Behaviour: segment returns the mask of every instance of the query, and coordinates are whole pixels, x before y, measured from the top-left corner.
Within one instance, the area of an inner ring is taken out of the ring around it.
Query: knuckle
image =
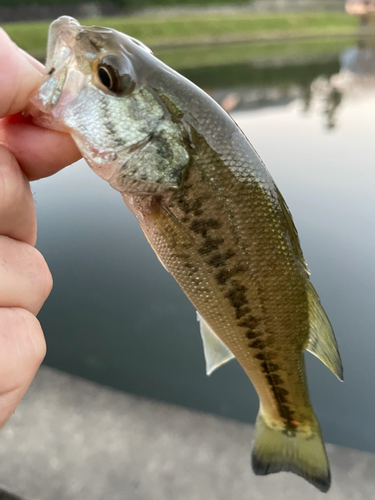
[[[13,338],[14,343],[17,348],[17,351],[21,356],[30,360],[29,365],[29,369],[34,373],[45,357],[46,351],[46,344],[42,328],[36,316],[24,308],[13,308],[15,316],[14,319],[14,325],[16,333]],[[27,370],[25,370],[25,376],[27,376]]]
[[[24,308],[4,308],[0,310],[0,323],[1,327],[0,343],[1,347],[0,354],[0,372],[1,378],[0,391],[0,395],[14,391],[29,385],[45,356],[46,352],[46,345],[42,329],[39,322],[35,316]]]
[[[22,319],[24,326],[23,330],[30,347],[29,352],[31,356],[30,356],[34,361],[36,368],[40,365],[44,358],[46,354],[46,344],[42,328],[39,321],[35,315],[25,309],[18,309],[19,314]]]
[[[48,266],[42,254],[38,250],[33,247],[29,246],[29,249],[31,253],[30,272],[30,277],[32,281],[36,294],[38,301],[44,302],[47,298],[52,290],[53,282],[52,276]]]
[[[0,146],[0,208],[3,209],[18,202],[24,191],[25,178],[14,156],[4,146]]]
[[[53,282],[51,274],[47,264],[43,256],[36,248],[29,244],[4,236],[0,236],[0,305],[7,307],[24,307],[36,315],[51,292]]]

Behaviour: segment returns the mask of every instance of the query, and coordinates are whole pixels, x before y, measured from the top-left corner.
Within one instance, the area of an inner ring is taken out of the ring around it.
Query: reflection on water
[[[281,66],[275,65],[275,61],[265,61],[260,64],[241,64],[225,67],[221,66],[216,68],[197,68],[183,71],[184,75],[202,87],[229,112],[258,109],[266,107],[285,106],[296,100],[303,101],[303,111],[307,113],[312,109],[319,109],[324,119],[325,126],[330,129],[335,127],[338,110],[343,99],[354,98],[364,98],[368,93],[375,93],[375,39],[365,37],[357,41],[357,45],[345,49],[339,56],[331,55],[318,61],[314,60],[304,64],[297,60],[294,64],[286,63]]]
[[[215,68],[197,68],[183,71],[184,75],[203,88],[229,112],[263,108],[269,106],[284,106],[297,99],[302,100],[305,104],[305,108],[308,109],[311,98],[311,86],[315,79],[322,77],[329,78],[340,70],[338,56],[330,56],[328,60],[309,62],[305,64],[295,64],[287,63],[281,66],[275,66],[274,62],[258,64],[241,64],[230,66],[223,66]]]
[[[366,99],[369,95],[375,95],[375,40],[369,39],[359,40],[357,46],[347,48],[340,56],[340,71],[336,74],[331,75],[329,78],[320,76],[311,84],[311,94],[323,100],[326,104],[324,111],[327,117],[327,128],[333,128],[336,123],[336,115],[339,107],[343,99]]]
[[[326,440],[375,452],[373,382],[375,378],[374,345],[375,320],[372,312],[375,289],[373,262],[375,243],[373,224],[375,209],[373,164],[375,156],[374,128],[375,96],[373,92],[352,92],[354,82],[373,77],[355,69],[363,54],[358,47],[356,64],[347,64],[356,56],[347,51],[338,62],[332,62],[334,70],[321,73],[299,67],[297,80],[283,73],[279,85],[275,79],[267,88],[282,89],[291,97],[292,87],[300,89],[294,96],[282,102],[266,99],[267,106],[242,104],[258,85],[231,85],[226,72],[222,73],[224,83],[211,93],[218,98],[225,99],[235,119],[262,156],[291,208],[301,239],[306,259],[312,272],[312,279],[335,328],[344,364],[346,382],[342,385],[314,356],[306,355],[311,394]],[[195,311],[175,282],[159,263],[132,215],[127,211],[120,196],[91,172],[81,161],[52,178],[32,183],[39,220],[38,246],[49,262],[54,278],[54,289],[40,315],[48,343],[47,364],[127,391],[246,421],[254,421],[258,408],[257,394],[237,363],[233,361],[207,378]],[[328,123],[337,124],[332,130],[322,126],[322,113]],[[326,97],[334,88],[341,96]],[[347,82],[349,72],[352,76],[350,86],[339,82]]]

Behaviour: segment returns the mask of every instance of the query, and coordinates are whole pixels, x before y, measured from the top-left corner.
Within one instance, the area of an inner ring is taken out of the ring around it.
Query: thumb
[[[5,70],[0,72],[0,118],[3,117],[13,115],[22,111],[26,108],[30,94],[42,83],[42,75],[39,69],[27,58],[8,36],[3,29],[0,28],[0,59],[2,66]]]

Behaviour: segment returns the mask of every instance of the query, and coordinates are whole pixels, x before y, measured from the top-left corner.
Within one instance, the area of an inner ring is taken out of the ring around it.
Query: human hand
[[[52,277],[43,256],[35,249],[37,224],[33,199],[28,181],[51,175],[80,158],[80,154],[69,135],[45,129],[36,126],[22,116],[21,112],[26,108],[29,96],[42,81],[43,66],[14,45],[4,31],[0,29],[0,62],[3,69],[0,73],[0,427],[4,425],[16,408],[31,382],[45,355],[45,342],[42,330],[36,316],[52,289]]]

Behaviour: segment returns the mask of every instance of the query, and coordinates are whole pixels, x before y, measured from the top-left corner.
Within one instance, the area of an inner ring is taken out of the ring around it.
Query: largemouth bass
[[[51,24],[49,36],[45,81],[31,100],[30,111],[36,123],[70,133],[93,170],[120,192],[126,204],[137,219],[162,264],[174,277],[198,311],[208,373],[233,357],[237,359],[255,386],[260,399],[252,457],[253,471],[260,475],[283,471],[291,471],[303,477],[322,491],[328,491],[330,484],[330,470],[318,422],[309,399],[305,375],[303,351],[308,350],[319,358],[342,380],[342,367],[333,330],[311,283],[292,218],[283,198],[257,153],[237,125],[224,110],[200,89],[157,59],[147,47],[129,36],[107,28],[81,26],[75,19],[63,16]]]

